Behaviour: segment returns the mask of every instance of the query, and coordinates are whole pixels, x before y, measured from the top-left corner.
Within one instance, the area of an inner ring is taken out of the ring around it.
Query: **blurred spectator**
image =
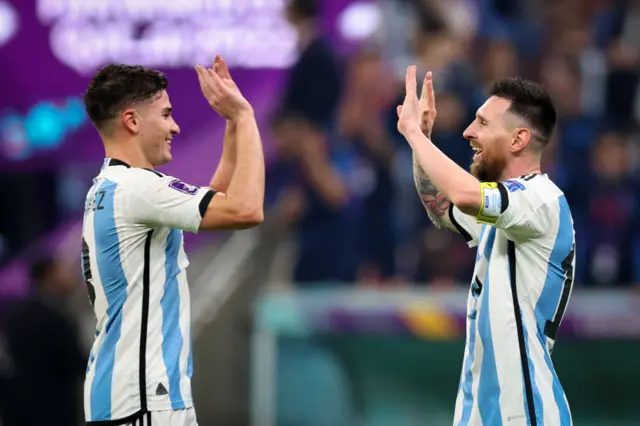
[[[640,187],[632,178],[630,172],[630,164],[629,143],[622,134],[611,132],[601,136],[593,147],[591,153],[591,173],[586,175],[571,188],[567,188],[567,198],[573,209],[577,232],[580,238],[578,245],[578,262],[577,281],[590,286],[601,286],[626,285],[630,283],[640,283],[640,227],[636,219],[640,212],[638,198]]]
[[[324,39],[319,31],[320,2],[313,0],[290,0],[287,9],[287,17],[297,34],[300,52],[300,56],[297,62],[292,67],[284,93],[281,110],[293,111],[321,128],[325,128],[331,124],[335,118],[335,110],[339,101],[341,88],[340,70],[337,58],[331,45]]]
[[[364,51],[352,60],[348,71],[345,92],[340,112],[340,132],[355,148],[358,166],[354,192],[358,191],[358,197],[363,199],[362,217],[357,221],[361,251],[358,262],[360,280],[368,282],[388,281],[395,277],[396,272],[395,261],[396,246],[394,208],[395,202],[392,169],[394,154],[393,142],[384,124],[386,115],[394,113],[395,85],[386,77],[388,71],[379,54],[373,51]]]
[[[276,207],[277,211],[294,212],[287,219],[297,232],[297,259],[294,274],[294,281],[305,284],[325,282],[353,282],[356,277],[358,257],[357,221],[360,202],[351,192],[349,185],[357,174],[353,147],[340,138],[323,132],[309,120],[292,113],[283,113],[274,122],[274,134],[278,151],[278,159],[275,167],[282,170],[283,195]]]
[[[7,355],[11,361],[12,373],[2,381],[2,417],[4,426],[24,426],[47,425],[74,426],[80,423],[80,387],[86,364],[86,356],[82,350],[76,326],[70,317],[66,305],[74,283],[67,265],[48,257],[33,264],[31,272],[33,294],[28,298],[13,305],[9,312],[6,334]]]

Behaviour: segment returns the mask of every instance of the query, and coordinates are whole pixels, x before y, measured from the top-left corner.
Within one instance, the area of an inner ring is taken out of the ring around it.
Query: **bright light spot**
[[[379,29],[382,23],[382,13],[377,5],[369,3],[355,3],[346,8],[339,17],[338,22],[339,30],[344,39],[356,41],[368,38],[375,34]]]
[[[7,2],[0,1],[0,46],[4,45],[18,32],[19,24],[18,15],[14,9]]]

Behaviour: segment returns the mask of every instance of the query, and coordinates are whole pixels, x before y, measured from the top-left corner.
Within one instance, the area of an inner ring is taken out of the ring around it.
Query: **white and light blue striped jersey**
[[[477,246],[476,264],[467,303],[466,346],[453,426],[479,425],[532,426],[570,426],[572,421],[568,402],[551,360],[551,353],[572,289],[575,261],[575,237],[572,217],[563,192],[545,175],[535,174],[498,183],[482,183],[483,203],[477,218],[466,215],[454,206],[449,210],[449,218],[471,247]]]
[[[184,251],[182,230],[197,232],[207,206],[215,192],[207,188],[195,187],[155,171],[132,167],[117,159],[106,159],[86,198],[83,225],[83,242],[82,265],[90,300],[97,318],[96,337],[90,354],[85,381],[84,403],[86,422],[118,424],[134,419],[149,411],[175,410],[192,407],[191,380],[193,370],[190,323],[190,299],[185,270],[189,262]]]

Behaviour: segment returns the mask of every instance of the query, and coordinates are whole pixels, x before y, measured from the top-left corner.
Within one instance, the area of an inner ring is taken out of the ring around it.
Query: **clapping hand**
[[[250,113],[253,111],[251,105],[244,97],[231,77],[228,67],[223,58],[217,55],[212,68],[205,68],[199,65],[195,67],[203,95],[214,110],[227,120],[235,121],[244,113]]]

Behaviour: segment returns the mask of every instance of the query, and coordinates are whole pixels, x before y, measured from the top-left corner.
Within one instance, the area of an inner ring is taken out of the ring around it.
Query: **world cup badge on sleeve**
[[[196,186],[190,185],[179,180],[180,179],[174,179],[176,180],[172,180],[169,184],[170,187],[180,192],[190,195],[195,195],[198,191],[199,188]]]

